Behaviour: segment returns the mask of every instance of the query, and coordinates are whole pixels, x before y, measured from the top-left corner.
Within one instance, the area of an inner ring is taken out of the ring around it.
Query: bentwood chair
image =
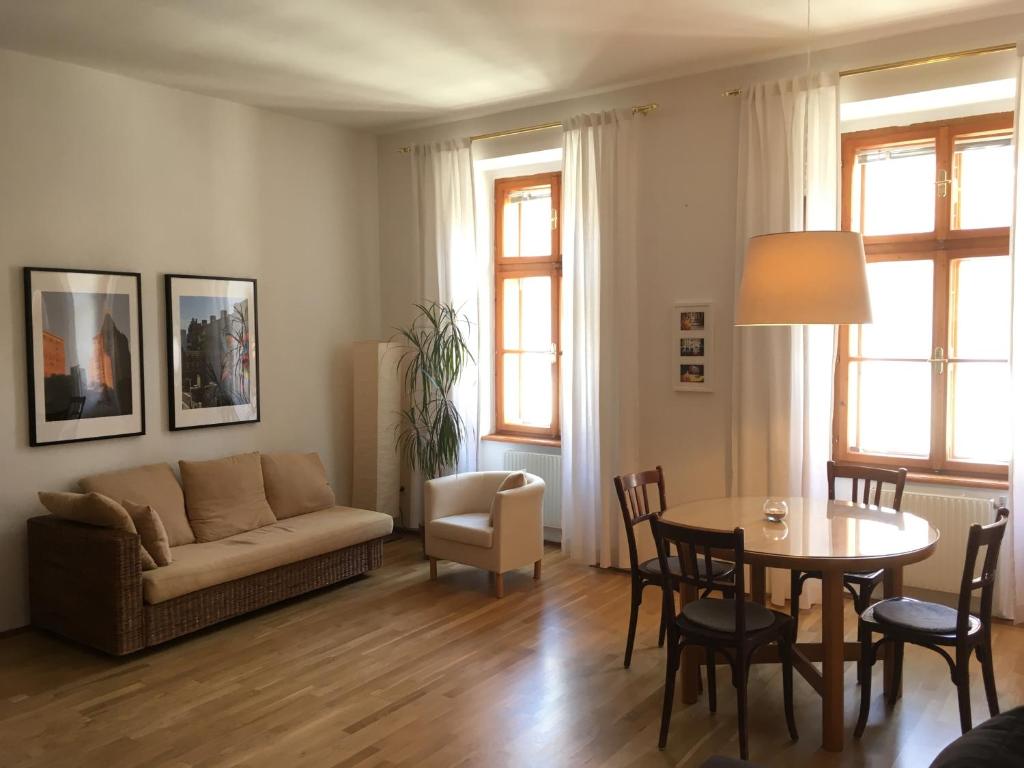
[[[836,478],[850,478],[852,491],[851,500],[856,503],[880,505],[883,487],[886,483],[893,485],[894,495],[891,507],[899,512],[907,474],[907,469],[890,470],[859,466],[841,466],[830,460],[827,465],[828,491],[829,500],[836,500]],[[870,572],[844,573],[842,582],[853,598],[855,609],[859,616],[870,604],[873,591],[884,579],[884,570],[880,569]],[[795,622],[799,622],[799,604],[804,582],[810,579],[822,579],[821,571],[806,571],[792,570],[791,575],[791,613]],[[859,490],[863,481],[863,492]]]
[[[871,692],[871,669],[876,659],[877,649],[883,643],[889,643],[886,653],[892,652],[895,666],[890,705],[895,703],[901,681],[904,643],[910,643],[934,650],[946,660],[957,689],[961,729],[964,734],[972,728],[969,676],[969,660],[975,652],[981,663],[988,708],[992,716],[999,714],[991,647],[991,613],[998,556],[1009,513],[1006,508],[999,508],[994,523],[984,526],[973,524],[970,529],[957,609],[938,604],[899,597],[889,598],[876,603],[863,612],[858,623],[858,635],[861,646],[859,673],[861,684],[861,702],[855,737],[862,736],[868,718]],[[971,597],[981,589],[980,609],[977,615],[971,613]],[[985,553],[979,575],[975,576],[979,552],[984,547]],[[874,633],[883,636],[876,642],[872,642]],[[954,648],[952,656],[944,648]]]
[[[661,465],[654,469],[615,477],[613,482],[616,490],[626,531],[629,555],[632,587],[631,592],[631,610],[624,661],[624,667],[629,669],[633,650],[638,616],[644,588],[652,585],[661,587],[665,581],[659,561],[657,557],[640,562],[636,543],[635,528],[652,516],[660,517],[667,507],[664,476]],[[713,574],[719,582],[727,580],[732,571],[732,564],[714,560],[712,564]],[[679,564],[677,558],[671,557],[668,561],[670,572],[674,578],[679,575]],[[666,629],[663,621],[659,630],[659,647],[663,646]],[[656,488],[658,507],[652,508],[652,491],[647,490],[652,486]]]
[[[704,595],[724,587],[713,575],[711,551],[730,551],[734,567],[730,585],[733,597],[723,598],[702,597],[684,604],[677,610],[675,599],[678,590],[666,581],[662,584],[663,615],[668,631],[665,686],[659,744],[662,749],[666,746],[673,701],[674,686],[683,651],[688,646],[702,646],[706,652],[709,709],[716,711],[715,655],[723,655],[731,666],[733,684],[737,692],[740,759],[748,759],[747,708],[747,688],[752,655],[757,649],[770,643],[777,643],[782,666],[785,715],[790,736],[794,741],[798,738],[793,709],[793,679],[792,646],[795,638],[793,618],[744,599],[744,530],[737,527],[732,533],[687,527],[652,516],[650,520],[662,569],[668,569],[669,552],[674,550],[680,566],[679,583],[703,590]]]

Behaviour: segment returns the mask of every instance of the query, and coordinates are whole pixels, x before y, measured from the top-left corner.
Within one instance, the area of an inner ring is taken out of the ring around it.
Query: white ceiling
[[[230,99],[348,125],[383,129],[469,109],[551,99],[732,61],[763,57],[804,44],[806,0],[0,0],[0,46]],[[813,24],[816,43],[846,36],[881,35],[1021,11],[1021,0],[813,0]]]

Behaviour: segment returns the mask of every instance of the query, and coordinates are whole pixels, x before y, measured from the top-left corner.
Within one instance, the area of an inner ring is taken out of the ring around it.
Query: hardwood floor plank
[[[665,654],[656,646],[659,600],[652,590],[642,604],[632,668],[622,669],[629,590],[628,576],[571,563],[556,548],[548,548],[539,582],[529,569],[506,575],[505,598],[496,601],[486,573],[443,562],[432,582],[418,542],[409,538],[386,544],[384,567],[366,577],[256,613],[127,659],[111,659],[32,630],[0,638],[0,733],[4,768],[263,768],[347,768],[581,766],[608,768],[695,766],[714,753],[737,755],[735,697],[727,667],[719,666],[717,715],[709,715],[704,694],[691,707],[676,703],[667,750],[656,750]],[[920,649],[907,648],[903,699],[892,709],[883,704],[880,664],[869,726],[862,741],[850,739],[858,695],[852,663],[844,675],[846,751],[833,755],[821,751],[821,699],[800,676],[794,686],[800,741],[791,744],[785,732],[779,667],[757,664],[750,674],[750,756],[763,766],[894,766],[919,768],[959,733],[955,692],[940,657]],[[1005,710],[1024,699],[1024,629],[997,625],[994,649],[1001,704]],[[820,610],[801,615],[801,641],[821,637]],[[978,721],[985,709],[979,667],[971,688]],[[854,639],[856,617],[846,604],[847,641]]]

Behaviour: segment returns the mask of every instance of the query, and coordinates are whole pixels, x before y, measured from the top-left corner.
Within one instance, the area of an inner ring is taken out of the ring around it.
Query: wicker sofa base
[[[363,574],[382,565],[384,538],[373,539],[318,556],[302,560],[151,605],[144,603],[139,538],[137,534],[60,520],[50,514],[28,519],[30,609],[32,625],[115,656],[129,654],[266,606]]]
[[[152,646],[292,597],[360,575],[381,566],[383,557],[383,537],[204,589],[153,605],[143,604],[145,646]]]

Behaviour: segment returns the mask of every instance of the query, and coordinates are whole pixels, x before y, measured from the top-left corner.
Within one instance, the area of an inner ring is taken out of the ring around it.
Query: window
[[[1005,480],[1010,452],[1009,437],[1010,260],[1008,254],[1013,191],[1012,114],[997,114],[848,134],[843,137],[843,228],[863,233],[874,324],[844,328],[840,334],[834,421],[834,454],[837,459],[884,466],[903,466],[925,473]]]
[[[559,431],[559,334],[561,271],[559,215],[560,211],[560,173],[549,173],[523,177],[499,179],[495,183],[495,273],[496,431],[501,434],[557,440]]]

